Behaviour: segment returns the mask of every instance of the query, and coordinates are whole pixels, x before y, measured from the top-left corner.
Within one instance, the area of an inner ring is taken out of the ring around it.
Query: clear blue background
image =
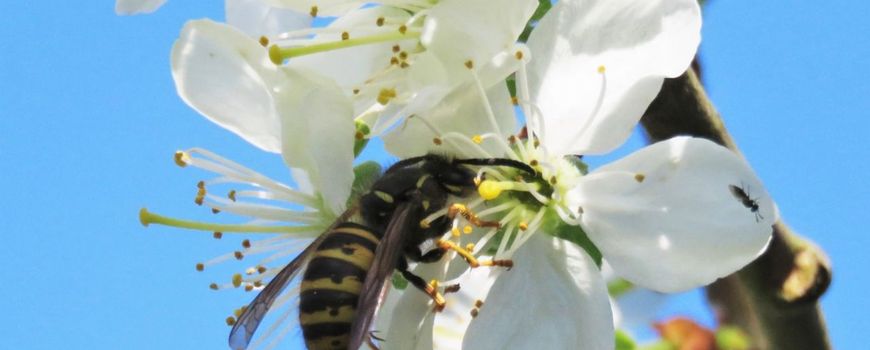
[[[224,349],[228,329],[223,320],[232,309],[246,303],[253,295],[240,292],[211,292],[208,283],[225,276],[226,271],[195,272],[194,263],[236,249],[239,239],[213,240],[209,234],[160,227],[142,228],[136,219],[140,207],[180,217],[210,219],[212,214],[193,204],[196,182],[209,174],[174,166],[171,155],[177,149],[201,145],[280,179],[287,179],[279,157],[258,151],[194,113],[177,98],[169,71],[168,52],[185,19],[202,17],[223,18],[221,1],[173,1],[151,16],[114,17],[112,1],[5,1],[0,4],[0,149],[0,230],[5,267],[0,272],[1,347],[11,349]],[[866,251],[870,242],[865,227],[868,203],[868,152],[870,26],[866,18],[870,5],[862,1],[796,2],[714,1],[705,9],[704,40],[701,52],[707,88],[737,142],[776,199],[785,221],[818,243],[831,255],[835,268],[834,283],[822,303],[836,349],[856,349],[866,346],[868,284]],[[686,313],[711,322],[698,291],[672,299],[661,314]]]

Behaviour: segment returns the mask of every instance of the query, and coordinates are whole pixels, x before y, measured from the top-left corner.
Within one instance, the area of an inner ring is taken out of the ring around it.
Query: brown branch
[[[752,339],[754,349],[831,349],[823,317],[817,301],[831,282],[831,270],[829,260],[818,247],[796,234],[781,221],[774,225],[773,239],[767,251],[755,261],[740,271],[707,287],[707,295],[717,312],[720,322],[739,326],[746,330]],[[693,69],[679,77],[666,80],[658,96],[649,107],[641,121],[651,143],[681,135],[687,135],[709,139],[740,154]]]

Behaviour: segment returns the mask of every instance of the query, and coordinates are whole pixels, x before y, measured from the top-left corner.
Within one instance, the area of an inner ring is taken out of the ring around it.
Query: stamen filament
[[[312,227],[308,226],[274,226],[241,224],[222,224],[202,222],[172,218],[149,212],[146,208],[141,208],[139,215],[140,223],[146,227],[151,224],[156,224],[186,229],[206,231],[211,232],[218,231],[226,233],[228,232],[261,233],[300,233],[312,231]]]
[[[287,59],[322,52],[363,45],[391,41],[411,39],[415,39],[420,37],[421,33],[420,31],[407,30],[403,32],[397,30],[378,34],[323,43],[305,46],[295,47],[281,47],[274,45],[269,48],[269,56],[272,62],[277,65],[281,64]]]

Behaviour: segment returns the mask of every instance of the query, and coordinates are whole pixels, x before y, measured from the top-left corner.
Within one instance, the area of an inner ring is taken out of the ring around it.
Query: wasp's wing
[[[419,223],[411,222],[414,216],[410,214],[419,210],[419,204],[414,201],[401,204],[394,212],[391,220],[376,250],[373,262],[362,287],[357,307],[357,314],[351,328],[351,336],[348,349],[359,349],[369,335],[369,330],[376,310],[380,302],[383,290],[394,270],[403,250],[407,236],[407,228]]]
[[[247,348],[257,328],[277,298],[298,273],[301,267],[306,265],[310,258],[322,241],[327,237],[326,233],[332,230],[339,224],[348,220],[356,210],[350,209],[344,213],[325,231],[310,244],[295,258],[279,272],[246,308],[233,327],[228,340],[230,348],[237,350],[242,350]]]

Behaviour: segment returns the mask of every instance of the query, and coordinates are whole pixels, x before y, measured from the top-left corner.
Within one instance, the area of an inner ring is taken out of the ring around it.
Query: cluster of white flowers
[[[598,251],[618,275],[639,286],[667,293],[703,286],[748,264],[765,249],[778,216],[774,203],[746,162],[729,150],[702,139],[679,137],[654,144],[587,174],[576,156],[606,154],[624,143],[667,77],[677,77],[689,67],[700,41],[701,14],[696,0],[560,0],[538,21],[525,44],[518,40],[540,3],[535,0],[385,0],[374,6],[355,0],[226,0],[227,24],[202,19],[188,22],[172,50],[172,71],[180,97],[195,110],[265,151],[280,153],[299,181],[310,184],[311,191],[302,194],[204,151],[181,153],[183,161],[224,175],[216,182],[234,181],[253,184],[265,190],[245,193],[251,197],[284,200],[306,206],[305,211],[273,210],[266,206],[214,200],[212,206],[270,222],[288,221],[304,226],[291,237],[309,237],[343,210],[353,184],[354,143],[361,137],[381,137],[388,151],[401,159],[432,152],[463,158],[508,158],[530,165],[538,174],[533,178],[512,178],[496,167],[481,167],[478,197],[459,199],[480,217],[501,223],[500,229],[479,229],[459,215],[444,240],[467,245],[466,261],[486,255],[514,260],[514,269],[472,268],[455,258],[417,266],[415,273],[462,286],[459,292],[447,294],[447,309],[433,313],[427,294],[393,290],[379,312],[377,326],[386,348],[405,349],[455,348],[496,349],[525,349],[546,344],[551,348],[612,349],[614,329],[606,285],[590,249]],[[152,12],[165,1],[117,0],[118,13]],[[336,17],[327,26],[311,27],[313,16]],[[588,237],[590,245],[578,245],[578,237]],[[362,136],[357,125],[370,126]],[[512,97],[507,80],[517,88]],[[208,158],[192,160],[195,152]]]

